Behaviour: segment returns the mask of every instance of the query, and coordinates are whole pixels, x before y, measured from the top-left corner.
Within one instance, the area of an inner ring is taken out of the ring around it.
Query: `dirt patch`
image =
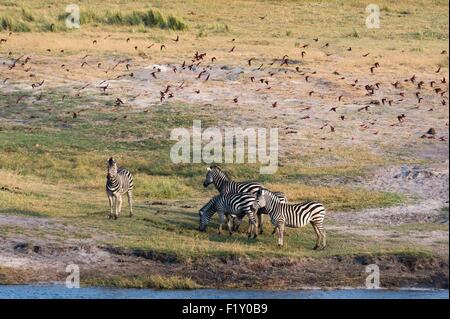
[[[303,258],[299,259],[283,258],[263,258],[255,260],[246,257],[232,256],[216,258],[211,257],[194,260],[180,260],[173,256],[153,251],[126,249],[114,247],[88,246],[45,247],[26,242],[2,242],[1,247],[8,247],[9,253],[3,248],[0,260],[0,283],[18,283],[64,281],[67,275],[65,271],[67,264],[77,264],[80,268],[82,281],[94,278],[118,278],[153,275],[187,277],[204,287],[219,288],[284,289],[304,289],[310,287],[332,288],[345,287],[363,287],[367,276],[366,265],[375,264],[380,268],[382,288],[417,287],[448,288],[448,262],[445,258],[426,256],[417,256],[408,254],[388,255],[384,254],[372,255],[336,256],[328,258]]]

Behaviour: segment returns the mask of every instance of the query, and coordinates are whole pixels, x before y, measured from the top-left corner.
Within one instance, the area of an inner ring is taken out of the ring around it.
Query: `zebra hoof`
[[[133,216],[133,214],[131,214],[130,213],[129,218],[132,218]]]
[[[116,216],[115,214],[113,217],[114,220],[117,220],[118,218],[117,214]]]

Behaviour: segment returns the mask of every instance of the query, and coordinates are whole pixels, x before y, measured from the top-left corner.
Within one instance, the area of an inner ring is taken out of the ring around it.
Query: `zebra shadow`
[[[213,231],[212,234],[210,229],[208,232],[208,237],[209,241],[214,242],[225,243],[229,243],[250,244],[250,245],[259,243],[258,242],[258,238],[248,238],[247,233],[243,232],[238,232],[234,233],[230,236],[227,229],[223,229],[222,234],[219,234],[217,228],[211,230]]]

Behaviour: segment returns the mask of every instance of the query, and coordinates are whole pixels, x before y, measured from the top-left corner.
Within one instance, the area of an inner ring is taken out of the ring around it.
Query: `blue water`
[[[0,299],[90,299],[94,298],[99,299],[374,299],[449,299],[449,290],[389,290],[379,289],[375,290],[359,289],[325,290],[267,291],[198,289],[196,290],[163,290],[141,289],[124,289],[114,288],[92,287],[76,288],[70,289],[61,284],[47,284],[43,285],[0,285]]]

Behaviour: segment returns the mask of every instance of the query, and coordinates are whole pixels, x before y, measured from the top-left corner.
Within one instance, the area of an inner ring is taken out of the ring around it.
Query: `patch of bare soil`
[[[415,165],[406,165],[380,169],[373,174],[372,178],[368,179],[362,180],[356,185],[375,190],[394,192],[403,194],[410,203],[403,204],[398,206],[384,208],[368,209],[358,213],[353,214],[343,213],[334,213],[330,215],[333,220],[351,222],[355,224],[386,225],[398,225],[406,223],[448,223],[448,216],[442,215],[442,209],[449,206],[449,171],[448,160],[440,165],[425,166]]]
[[[19,243],[14,246],[16,260],[8,266],[16,271],[4,272],[0,266],[0,283],[19,283],[42,281],[62,281],[66,278],[65,263],[77,263],[80,267],[81,279],[97,278],[130,277],[148,275],[177,276],[188,277],[204,287],[221,288],[282,289],[304,289],[313,287],[328,288],[351,287],[364,287],[367,275],[365,266],[376,263],[380,269],[382,287],[387,288],[412,287],[433,288],[448,288],[448,261],[435,257],[425,257],[406,255],[359,255],[342,257],[338,256],[324,259],[304,258],[299,260],[287,258],[267,258],[256,260],[239,257],[210,258],[193,261],[178,261],[175,257],[142,250],[127,250],[110,247],[69,247],[56,249]],[[18,255],[24,256],[20,262]],[[21,268],[13,268],[20,264]]]

